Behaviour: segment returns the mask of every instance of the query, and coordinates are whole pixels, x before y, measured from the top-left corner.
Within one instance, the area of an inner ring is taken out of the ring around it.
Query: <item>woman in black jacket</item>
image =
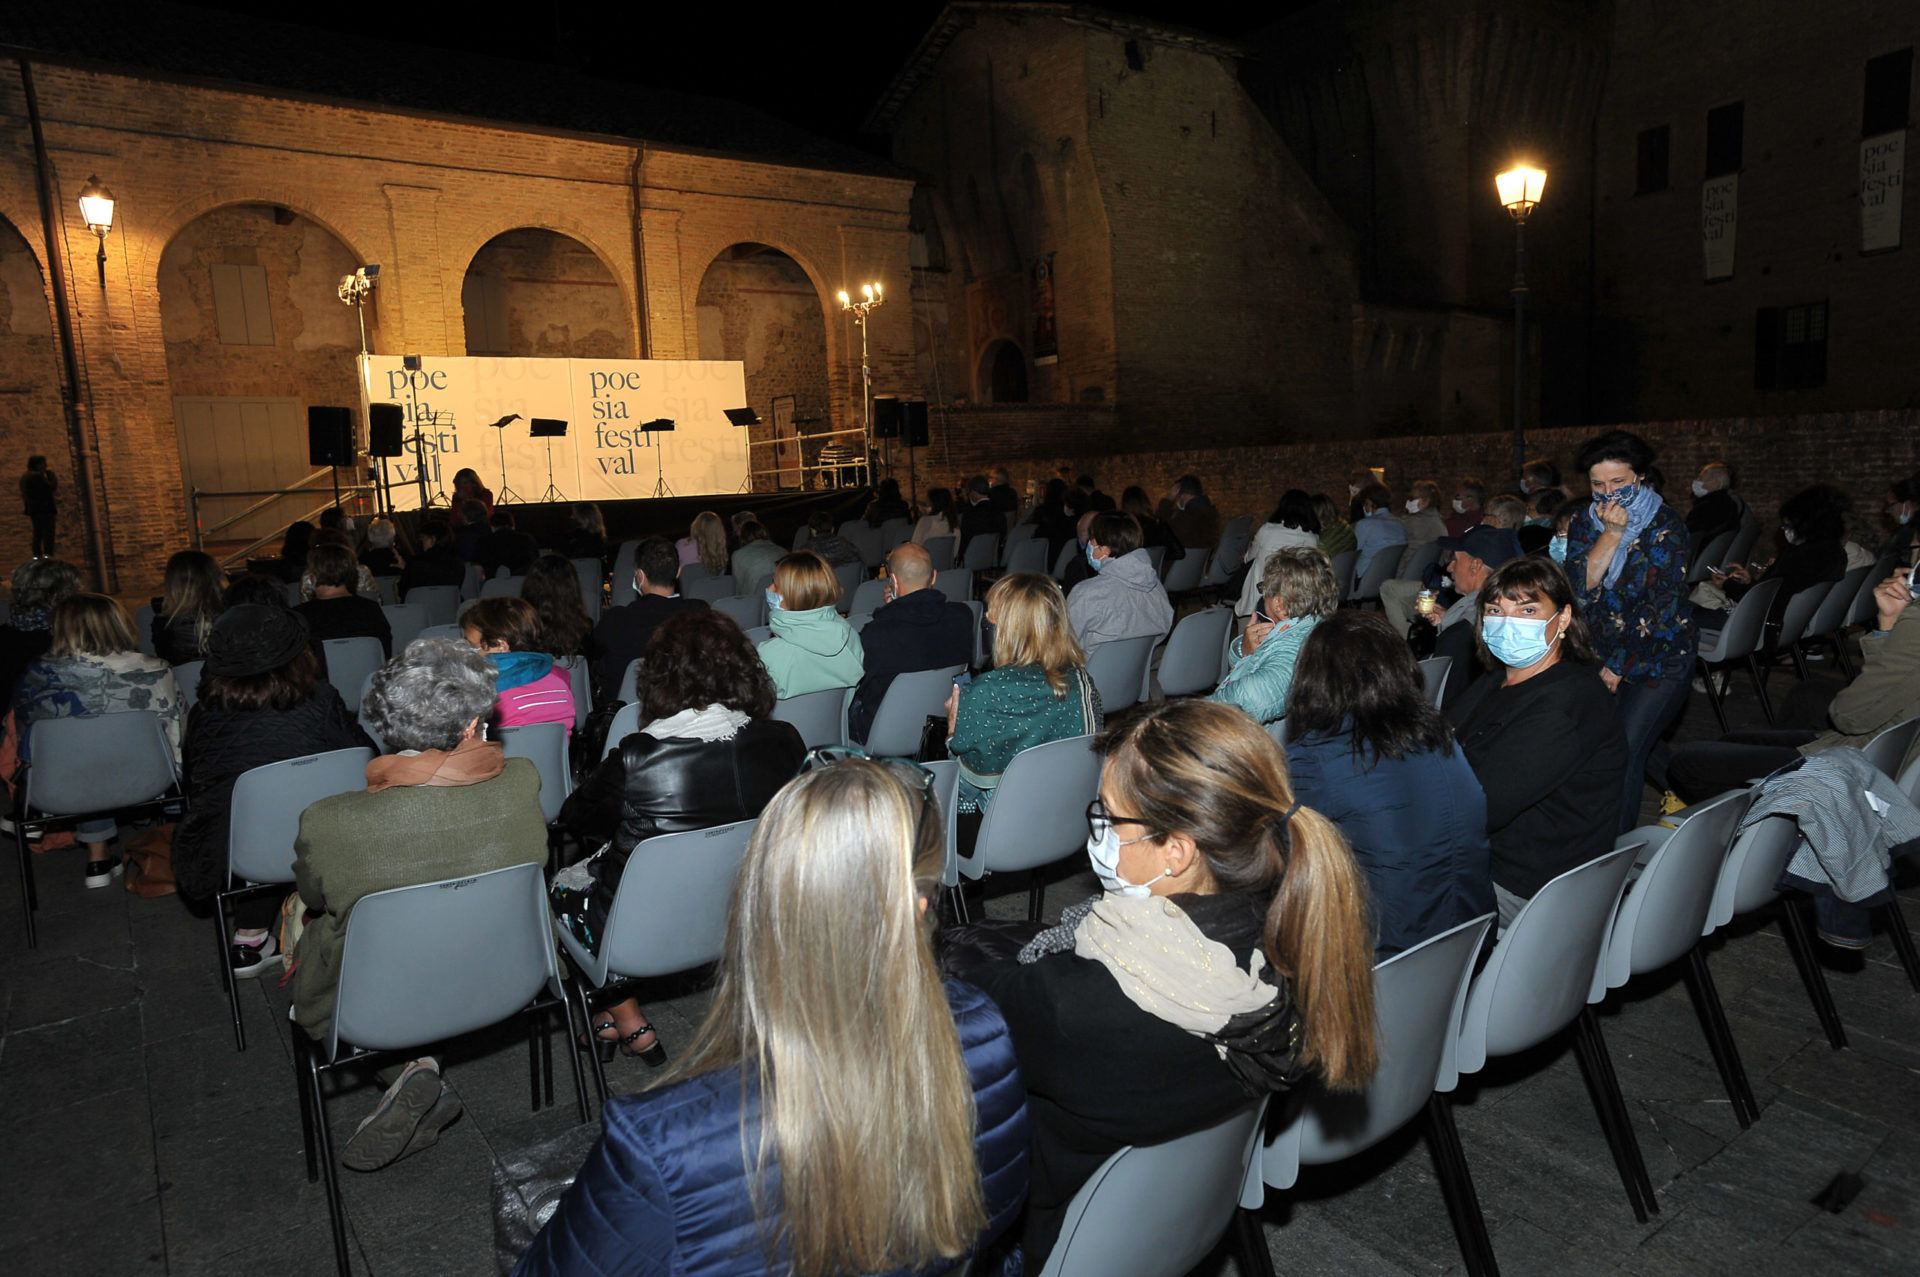
[[[1572,586],[1562,569],[1546,559],[1524,556],[1497,569],[1480,589],[1481,611],[1475,622],[1480,659],[1492,670],[1446,707],[1458,740],[1484,791],[1495,894],[1502,928],[1539,889],[1557,875],[1606,853],[1614,844],[1627,763],[1626,738],[1613,699],[1599,676],[1597,658],[1586,625],[1574,612]]]
[[[676,613],[652,633],[637,676],[642,725],[605,758],[590,779],[567,799],[558,819],[586,845],[600,847],[592,857],[555,875],[552,894],[556,918],[583,944],[597,953],[626,862],[640,841],[655,835],[703,829],[755,817],[798,769],[807,751],[795,727],[769,717],[776,702],[772,682],[738,625],[723,613],[703,608]],[[598,1016],[593,1031],[608,1045],[658,1066],[666,1053],[635,998],[627,997]]]
[[[1815,484],[1789,497],[1780,507],[1779,554],[1756,579],[1745,564],[1734,564],[1725,574],[1715,573],[1729,600],[1736,602],[1758,581],[1777,579],[1783,582],[1769,612],[1769,625],[1777,625],[1793,595],[1824,582],[1838,582],[1846,575],[1845,514],[1849,503],[1845,493],[1830,485]],[[1706,625],[1724,624],[1724,615],[1705,614],[1701,619]]]
[[[181,894],[206,899],[225,887],[233,785],[244,772],[271,763],[337,749],[374,746],[331,684],[321,681],[304,619],[286,608],[242,603],[227,610],[212,625],[197,702],[188,715],[183,744],[183,767],[190,808],[174,834],[171,860]],[[251,978],[280,960],[268,928],[280,904],[276,897],[240,901],[229,956],[236,977]]]

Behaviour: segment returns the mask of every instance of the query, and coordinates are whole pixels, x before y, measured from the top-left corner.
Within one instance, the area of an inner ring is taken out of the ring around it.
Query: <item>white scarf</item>
[[[748,714],[717,703],[713,703],[701,708],[690,708],[664,718],[647,723],[639,730],[657,739],[690,739],[708,742],[730,740],[749,720]]]
[[[1207,937],[1184,911],[1165,897],[1130,898],[1107,894],[1096,903],[1074,932],[1075,955],[1102,964],[1111,972],[1128,999],[1147,1013],[1193,1034],[1216,1034],[1236,1015],[1260,1010],[1274,1000],[1276,988],[1259,977],[1265,958],[1257,949],[1243,972],[1229,947]]]

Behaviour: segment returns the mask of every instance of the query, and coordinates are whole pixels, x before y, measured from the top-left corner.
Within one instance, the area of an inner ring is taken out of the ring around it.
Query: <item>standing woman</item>
[[[58,477],[48,468],[46,457],[42,455],[29,456],[27,469],[19,481],[24,510],[32,526],[32,540],[31,557],[36,558],[50,557],[54,554]]]
[[[1637,435],[1616,429],[1585,443],[1575,461],[1589,479],[1593,505],[1570,525],[1565,568],[1600,660],[1600,678],[1615,697],[1628,748],[1616,832],[1626,832],[1637,824],[1646,766],[1658,739],[1685,709],[1697,641],[1685,583],[1690,541],[1684,522],[1644,480],[1655,459],[1653,449]]]

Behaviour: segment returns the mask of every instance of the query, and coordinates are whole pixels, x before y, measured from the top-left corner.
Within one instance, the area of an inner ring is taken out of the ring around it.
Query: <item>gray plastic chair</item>
[[[744,630],[765,623],[768,607],[765,595],[761,593],[753,596],[730,596],[713,599],[708,605],[714,610],[730,617]]]
[[[448,585],[438,586],[416,586],[408,592],[405,602],[410,605],[417,605],[425,609],[427,627],[453,624],[457,618],[460,602],[460,587]]]
[[[1916,758],[1914,762],[1906,768],[1905,772],[1898,778],[1898,783],[1908,795],[1911,800],[1920,806],[1920,758]]]
[[[1421,1116],[1463,1259],[1469,1273],[1495,1272],[1491,1244],[1445,1092],[1436,1088],[1455,1084],[1454,1055],[1474,960],[1495,917],[1489,913],[1425,941],[1374,967],[1374,994],[1380,1065],[1365,1090],[1357,1094],[1335,1093],[1318,1087],[1307,1090],[1293,1120],[1264,1144],[1260,1174],[1266,1185],[1283,1190],[1294,1187],[1300,1166],[1337,1163],[1370,1149]]]
[[[360,701],[360,691],[368,675],[380,668],[387,659],[379,639],[368,637],[325,640],[322,645],[328,672],[328,680],[340,693],[349,712],[358,712]]]
[[[1075,539],[1070,538],[1055,557],[1050,574],[1057,580],[1063,580],[1070,565],[1075,557],[1084,554],[1084,547]]]
[[[1920,716],[1891,726],[1881,731],[1862,749],[1867,761],[1889,778],[1898,776],[1901,765],[1920,733]]]
[[[1574,1047],[1607,1142],[1637,1219],[1643,1222],[1658,1206],[1592,1003],[1605,996],[1600,967],[1603,948],[1637,847],[1629,844],[1555,877],[1521,908],[1471,985],[1464,1013],[1457,1061],[1460,1073],[1478,1073],[1489,1058],[1515,1054],[1552,1039],[1572,1026]]]
[[[609,606],[620,606],[633,601],[637,594],[634,578],[639,539],[630,539],[622,542],[616,552],[610,576]]]
[[[420,1054],[420,1049],[525,1014],[528,1018],[533,1108],[553,1102],[551,1043],[543,1031],[546,1015],[557,1008],[565,1021],[580,1123],[589,1121],[585,1081],[575,1043],[580,1030],[562,990],[540,866],[525,864],[471,876],[381,891],[360,898],[349,913],[343,941],[334,1014],[326,1040],[317,1043],[298,1027],[293,1030],[309,1183],[324,1170],[336,1261],[342,1277],[350,1272],[344,1220],[321,1074],[341,1066],[370,1066]]]
[[[1247,1246],[1256,1246],[1265,1258],[1265,1241],[1257,1221],[1239,1211],[1256,1160],[1266,1105],[1264,1098],[1210,1127],[1157,1145],[1127,1146],[1110,1155],[1069,1202],[1057,1240],[1039,1277],[1181,1277],[1199,1264],[1233,1223],[1242,1272],[1260,1272],[1260,1259],[1248,1254]]]
[[[1207,554],[1203,549],[1196,547],[1187,547],[1182,557],[1166,565],[1162,584],[1170,595],[1187,592],[1199,587],[1207,565]]]
[[[1707,579],[1712,568],[1722,567],[1735,540],[1736,532],[1728,531],[1719,534],[1708,542],[1695,544],[1686,578],[1687,584],[1696,584]]]
[[[1405,553],[1406,546],[1385,546],[1375,553],[1363,575],[1353,583],[1346,597],[1347,601],[1357,603],[1378,602],[1381,584],[1393,578]]]
[[[640,706],[630,701],[619,709],[611,721],[603,747],[603,759],[617,749],[625,738],[640,729],[642,723]]]
[[[300,606],[303,602],[300,585],[297,581],[281,583],[282,593],[288,607],[293,608]]]
[[[399,579],[399,575],[378,575],[374,577],[376,589],[376,594],[383,606],[393,605],[399,602],[397,587]]]
[[[1427,570],[1437,563],[1441,551],[1437,540],[1423,543],[1417,547],[1411,547],[1405,552],[1396,575],[1396,579],[1422,581]]]
[[[701,599],[711,604],[717,600],[735,595],[735,579],[731,574],[705,576],[689,581],[682,577],[681,592],[684,597]]]
[[[1860,567],[1847,572],[1840,582],[1835,583],[1808,624],[1803,635],[1795,645],[1796,666],[1804,679],[1804,653],[1812,644],[1829,643],[1834,647],[1837,664],[1849,679],[1853,676],[1853,668],[1844,631],[1849,614],[1863,582],[1869,579],[1871,567]]]
[[[1358,558],[1358,550],[1351,550],[1332,556],[1330,560],[1333,576],[1342,593],[1342,598],[1346,597],[1352,583],[1354,568]]]
[[[933,570],[943,572],[953,569],[955,549],[957,542],[957,536],[937,536],[928,538],[924,545],[932,561]]]
[[[540,773],[540,803],[545,820],[550,824],[558,818],[562,804],[572,791],[571,777],[568,765],[568,737],[563,723],[544,722],[499,728],[498,737],[505,758],[525,758],[534,762]]]
[[[1077,736],[1030,747],[1017,753],[1002,775],[983,816],[972,853],[957,858],[957,868],[968,878],[979,879],[988,873],[1028,870],[1065,860],[1084,851],[1088,832],[1085,808],[1098,795],[1100,760],[1091,748],[1092,736]],[[1043,892],[1036,883],[1029,891],[1029,920],[1039,919]]]
[[[601,615],[604,583],[604,567],[597,557],[578,557],[570,559],[578,577],[583,604],[591,621],[597,623]]]
[[[237,981],[228,958],[231,904],[266,894],[283,894],[294,880],[295,841],[303,811],[319,799],[366,788],[366,769],[374,753],[363,746],[298,757],[250,769],[237,777],[231,794],[226,888],[216,892],[214,913],[216,952],[229,1000],[237,1050],[245,1051],[246,1045]]]
[[[1208,568],[1200,583],[1204,586],[1223,586],[1239,568],[1244,560],[1253,538],[1250,531],[1243,532],[1232,530],[1240,523],[1237,519],[1222,536],[1221,540],[1209,563]]]
[[[1729,729],[1723,704],[1724,692],[1717,687],[1718,680],[1711,676],[1716,667],[1744,660],[1768,724],[1775,722],[1770,700],[1765,691],[1757,655],[1764,633],[1766,618],[1782,585],[1780,577],[1754,584],[1738,602],[1720,631],[1701,631],[1696,663],[1705,677],[1710,703],[1723,734]]]
[[[871,615],[886,603],[886,594],[889,584],[883,577],[861,581],[853,592],[848,614],[852,616]]]
[[[863,518],[840,523],[837,533],[859,552],[863,564],[870,569],[877,566],[884,553],[883,544],[878,529],[869,526]]]
[[[957,677],[965,672],[966,666],[956,665],[938,669],[900,674],[893,679],[876,710],[863,748],[870,756],[912,758],[918,754],[927,717],[944,715],[944,706]]]
[[[478,598],[508,597],[519,597],[525,576],[517,575],[505,575],[492,578],[485,581],[481,586]]]
[[[576,733],[582,730],[591,711],[592,683],[590,665],[583,656],[556,657],[556,666],[567,670],[571,689],[576,706],[574,729]]]
[[[624,670],[616,690],[615,699],[620,702],[631,704],[638,700],[637,677],[643,658],[635,658],[628,663]]]
[[[205,660],[196,660],[172,666],[172,670],[182,707],[183,712],[190,711],[197,702],[197,691],[204,669]]]
[[[1796,849],[1800,838],[1797,823],[1787,816],[1768,816],[1739,832],[1719,874],[1705,929],[1708,934],[1738,917],[1780,901],[1783,935],[1817,1017],[1833,1049],[1843,1049],[1848,1041],[1823,970],[1815,951],[1811,930],[1805,918],[1804,899],[1799,893],[1778,890],[1781,875]],[[1920,781],[1920,764],[1916,764],[1916,779]]]
[[[985,618],[985,603],[980,600],[970,599],[964,601],[972,614],[973,628],[973,636],[971,664],[973,668],[986,668],[990,663],[991,654],[987,646]]]
[[[1220,682],[1220,659],[1222,648],[1232,631],[1233,611],[1227,607],[1213,607],[1189,614],[1176,624],[1165,646],[1158,675],[1162,691],[1168,697],[1207,693]]]
[[[744,633],[748,642],[756,648],[771,639],[773,635],[770,626],[761,625],[747,629]],[[859,617],[850,618],[850,624],[856,624],[860,619]]]
[[[910,539],[913,525],[910,520],[902,518],[890,518],[882,522],[877,530],[883,557],[894,548]]]
[[[1651,856],[1626,891],[1611,928],[1601,966],[1608,989],[1621,988],[1632,978],[1686,959],[1684,979],[1736,1117],[1743,1130],[1758,1116],[1758,1109],[1725,1018],[1724,1009],[1701,946],[1715,889],[1739,824],[1750,802],[1748,790],[1728,793],[1696,806]]]
[[[983,571],[995,567],[999,561],[1000,547],[1000,537],[987,533],[977,533],[966,545],[962,558],[961,566],[968,571]]]
[[[1896,555],[1883,555],[1871,567],[1865,580],[1861,583],[1845,624],[1849,626],[1867,626],[1873,624],[1877,617],[1878,606],[1874,596],[1877,586],[1893,572],[1899,560]],[[1847,667],[1848,677],[1852,676],[1850,662]]]
[[[871,571],[863,563],[838,564],[832,569],[839,585],[835,606],[843,616],[849,614],[854,595],[862,582],[868,579]]]
[[[1149,561],[1157,577],[1163,576],[1166,557],[1166,545],[1144,547],[1148,556]]]
[[[1153,635],[1089,645],[1086,649],[1086,671],[1099,691],[1104,711],[1109,714],[1137,703],[1143,698],[1143,690],[1148,676],[1152,651],[1158,641]]]
[[[1725,567],[1744,561],[1756,545],[1762,530],[1762,525],[1757,517],[1748,509],[1720,566]]]
[[[799,732],[805,745],[810,748],[844,743],[842,729],[847,688],[831,688],[777,700],[770,718],[792,724]]]
[[[1033,543],[1035,529],[1033,524],[1015,522],[1002,540],[999,566],[1008,571],[1029,569],[1014,569],[1010,566],[1014,552],[1018,547]],[[1042,543],[1041,559],[1044,564],[1044,543]]]
[[[1815,617],[1836,587],[1835,582],[1818,582],[1790,596],[1783,610],[1781,622],[1768,656],[1783,650],[1787,652],[1794,665],[1797,676],[1803,679],[1807,676],[1806,664],[1799,644],[1812,634],[1811,626]]]
[[[464,631],[456,622],[447,624],[427,626],[417,635],[415,641],[422,639],[431,639],[443,641],[465,642]]]
[[[133,619],[136,631],[137,650],[148,656],[156,656],[152,632],[152,625],[155,615],[155,608],[150,604],[141,604],[135,611]]]
[[[951,601],[963,603],[969,602],[973,598],[974,572],[966,567],[938,572],[934,585]]]
[[[1425,697],[1436,708],[1443,707],[1453,658],[1446,656],[1423,658],[1418,663],[1423,680]]]
[[[414,603],[383,604],[382,610],[392,633],[392,645],[395,652],[402,652],[429,624],[429,611],[423,604]]]
[[[1006,573],[1047,573],[1047,541],[1038,539],[1027,539],[1014,544],[1006,556]]]
[[[791,545],[791,550],[796,552],[806,547],[812,536],[812,529],[803,521],[796,530]]]
[[[175,760],[157,715],[151,710],[133,710],[95,716],[42,719],[25,728],[31,762],[16,787],[13,820],[21,881],[24,929],[28,947],[38,947],[34,916],[38,906],[29,836],[72,818],[158,814],[181,806]]]
[[[485,578],[479,565],[475,563],[468,563],[466,574],[460,589],[460,597],[464,600],[478,599]]]

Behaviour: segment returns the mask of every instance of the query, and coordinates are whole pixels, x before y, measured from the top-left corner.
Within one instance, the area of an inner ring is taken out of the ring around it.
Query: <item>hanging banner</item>
[[[1860,152],[1861,227],[1861,252],[1868,253],[1899,248],[1901,241],[1902,198],[1905,130],[1862,140]]]
[[[1703,183],[1702,226],[1705,272],[1706,280],[1729,278],[1734,274],[1735,237],[1737,217],[1737,173],[1708,179]]]
[[[361,356],[363,409],[370,403],[394,403],[403,410],[406,434],[404,455],[386,463],[395,509],[419,508],[422,473],[429,503],[443,502],[458,469],[473,468],[500,503],[640,499],[664,493],[680,496],[737,493],[747,476],[747,430],[728,423],[723,409],[745,405],[744,364],[733,361],[424,357],[410,370],[398,356]],[[530,425],[534,418],[565,421],[569,428],[563,438],[533,438]],[[662,418],[675,422],[671,433],[645,432],[642,424]]]
[[[1031,302],[1033,317],[1032,350],[1035,365],[1055,364],[1058,354],[1053,269],[1054,253],[1041,255],[1034,263],[1031,272]]]

